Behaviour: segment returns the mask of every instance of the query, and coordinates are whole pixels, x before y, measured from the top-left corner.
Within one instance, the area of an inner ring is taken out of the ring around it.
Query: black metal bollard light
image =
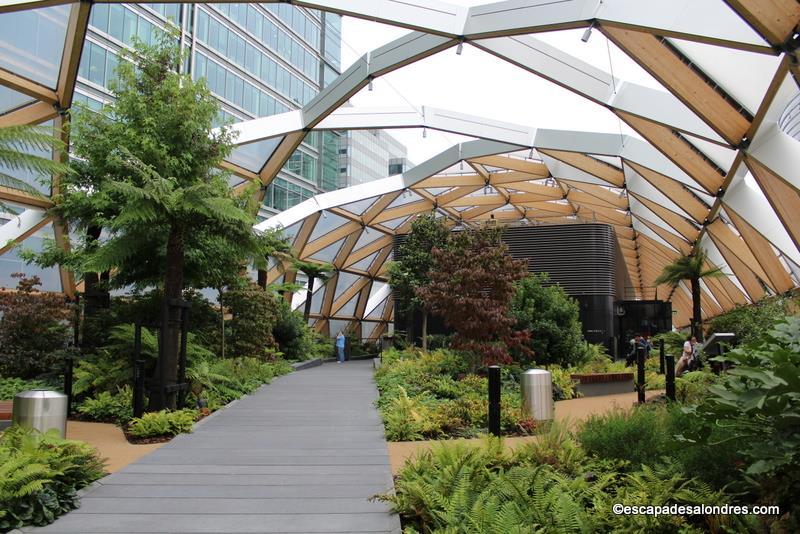
[[[67,397],[67,415],[68,417],[72,414],[73,388],[73,377],[74,359],[72,355],[68,355],[65,360],[64,379],[64,393]]]
[[[488,390],[489,398],[488,421],[488,427],[489,433],[495,436],[500,436],[501,403],[500,405],[501,391],[500,367],[495,365],[488,368]]]
[[[665,356],[666,374],[666,395],[669,400],[673,401],[676,399],[675,384],[675,365],[674,356],[670,355]]]
[[[659,374],[665,374],[665,346],[664,339],[659,339]]]
[[[638,404],[645,404],[645,351],[644,347],[637,346],[636,350],[637,368],[637,382],[636,387],[638,395]]]
[[[141,333],[142,325],[138,321],[135,325],[133,362],[133,397],[132,401],[133,407],[133,417],[137,418],[142,416],[144,412],[144,397],[145,381],[144,366],[145,362],[141,357]]]

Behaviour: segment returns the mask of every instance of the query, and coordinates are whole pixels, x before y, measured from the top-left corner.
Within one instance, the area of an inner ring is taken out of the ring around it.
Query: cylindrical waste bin
[[[56,428],[61,438],[65,437],[67,412],[67,405],[68,397],[61,393],[48,390],[30,390],[16,394],[13,400],[12,419],[14,424],[35,429],[43,433]]]
[[[537,421],[550,420],[554,419],[554,408],[551,372],[541,369],[531,369],[522,373],[521,380],[521,385],[523,400],[523,407],[532,418]]]

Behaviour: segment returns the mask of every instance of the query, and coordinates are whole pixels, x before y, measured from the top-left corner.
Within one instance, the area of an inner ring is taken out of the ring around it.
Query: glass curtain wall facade
[[[220,123],[230,123],[281,113],[300,108],[314,98],[322,88],[338,75],[341,67],[341,16],[283,4],[97,4],[93,7],[79,71],[75,100],[99,111],[111,98],[109,90],[121,50],[132,45],[136,38],[146,43],[153,43],[159,34],[169,29],[177,34],[187,59],[182,68],[196,79],[204,78],[221,104]],[[259,215],[264,218],[295,205],[319,192],[338,188],[338,180],[331,178],[331,169],[338,170],[338,149],[340,134],[333,132],[324,134],[310,133],[268,188]]]
[[[341,188],[359,184],[393,175],[402,173],[412,166],[407,160],[407,148],[399,141],[385,131],[376,129],[369,130],[354,130],[348,131],[342,142],[339,152],[339,181]]]

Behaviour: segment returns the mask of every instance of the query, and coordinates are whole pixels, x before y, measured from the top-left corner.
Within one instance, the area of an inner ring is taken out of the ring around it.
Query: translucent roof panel
[[[4,13],[0,18],[0,67],[53,89],[56,88],[65,41],[67,23],[70,10],[69,4],[32,10]]]
[[[344,317],[353,317],[355,313],[355,309],[358,301],[358,294],[356,294],[338,311],[336,313],[337,316]]]
[[[375,201],[379,197],[371,197],[366,199],[365,199],[346,204],[340,207],[356,215],[362,215]]]
[[[20,256],[21,250],[29,250],[38,252],[42,250],[45,240],[52,240],[54,236],[52,224],[48,224],[23,241],[21,247],[15,247],[0,256],[0,288],[15,288],[19,279],[10,277],[14,273],[23,273],[28,277],[38,276],[43,284],[37,288],[43,291],[62,291],[60,276],[58,268],[42,268],[24,261]]]
[[[348,219],[345,218],[327,211],[323,211],[323,213],[318,220],[308,242],[312,242],[318,238],[347,223]]]
[[[264,165],[267,160],[272,154],[282,139],[282,137],[278,137],[237,146],[237,147],[227,159],[229,161],[244,168],[253,172],[258,172]]]
[[[18,179],[42,193],[49,196],[51,187],[51,177],[43,175],[33,171],[21,169],[12,169],[0,163],[0,172]],[[34,149],[24,151],[29,154],[45,158],[49,158],[52,156],[50,152],[43,150]],[[52,121],[50,121],[41,127],[45,128],[52,127]]]
[[[374,252],[376,253],[371,254],[365,258],[354,264],[351,267],[356,270],[367,271],[377,255],[378,255],[378,252]]]
[[[344,272],[340,272],[339,275],[336,288],[336,291],[334,295],[334,300],[338,299],[340,295],[350,288],[357,279],[361,278],[360,276],[355,274]]]
[[[13,110],[34,101],[31,97],[13,90],[4,86],[0,85],[0,114]]]
[[[344,240],[340,240],[310,256],[311,259],[317,260],[325,262],[332,262],[341,248]]]

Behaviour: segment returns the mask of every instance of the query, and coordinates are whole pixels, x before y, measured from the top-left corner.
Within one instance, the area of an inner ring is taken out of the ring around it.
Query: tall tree
[[[323,283],[326,283],[334,269],[333,265],[326,263],[321,264],[309,261],[294,260],[293,265],[296,270],[306,275],[308,282],[306,289],[306,297],[303,316],[305,324],[307,324],[310,316],[315,279],[320,279]]]
[[[703,340],[701,301],[701,291],[700,280],[707,277],[717,277],[724,276],[723,271],[718,268],[704,269],[707,261],[707,254],[704,249],[700,248],[692,255],[681,256],[672,263],[665,266],[662,272],[654,282],[656,284],[667,284],[675,288],[684,280],[689,280],[691,289],[693,309],[692,326],[691,324],[692,333],[699,341]]]
[[[55,160],[51,157],[39,156],[37,152],[65,151],[64,143],[57,137],[52,129],[36,126],[20,125],[16,126],[0,127],[0,186],[15,189],[36,197],[43,196],[36,188],[25,181],[10,174],[17,172],[22,172],[34,175],[44,182],[49,184],[51,176],[69,173],[69,166]],[[5,205],[0,200],[0,208]]]
[[[411,229],[405,240],[398,248],[396,261],[390,263],[388,267],[389,283],[396,296],[396,302],[399,306],[399,312],[406,313],[408,317],[409,332],[413,330],[414,316],[417,310],[423,310],[422,323],[422,349],[427,350],[427,331],[428,313],[417,291],[428,283],[428,275],[434,263],[432,249],[446,250],[450,239],[450,232],[442,219],[438,219],[432,215],[425,215],[415,219],[412,223]]]
[[[180,298],[185,287],[204,287],[219,277],[215,270],[243,269],[245,258],[257,259],[263,248],[252,229],[255,220],[244,199],[235,196],[228,185],[227,175],[217,167],[232,150],[233,135],[228,127],[213,129],[220,108],[204,82],[179,73],[180,53],[173,35],[164,34],[154,46],[138,43],[117,68],[118,82],[112,85],[115,101],[107,106],[102,114],[80,111],[73,122],[73,152],[85,166],[75,179],[62,182],[63,194],[57,199],[54,211],[82,229],[105,228],[105,240],[85,240],[77,245],[68,262],[81,272],[112,272],[110,286],[162,287],[166,303]],[[164,345],[162,366],[167,387],[177,381],[179,342],[179,310],[171,307],[168,319],[171,326],[162,338]],[[157,395],[151,408],[175,407],[176,394],[170,393],[160,403]],[[233,257],[220,257],[219,250]]]
[[[447,249],[433,248],[433,264],[428,274],[429,282],[416,291],[430,313],[442,317],[446,325],[456,331],[453,346],[481,355],[485,364],[510,362],[509,347],[518,347],[522,352],[527,350],[523,342],[528,338],[527,332],[513,331],[515,320],[509,313],[509,307],[516,290],[515,283],[528,275],[525,261],[513,259],[508,252],[508,247],[501,242],[502,228],[486,228],[456,232],[452,235]]]

